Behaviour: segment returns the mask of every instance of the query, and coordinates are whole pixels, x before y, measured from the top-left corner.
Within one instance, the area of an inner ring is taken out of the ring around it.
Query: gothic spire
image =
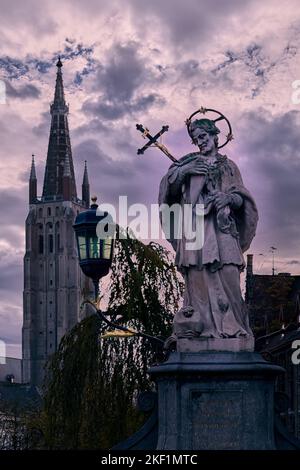
[[[66,108],[66,106],[64,94],[63,79],[62,74],[62,67],[63,65],[59,56],[58,62],[56,63],[57,69],[57,73],[55,90],[53,106],[54,107],[58,109],[62,109]]]
[[[87,165],[87,161],[85,161],[84,173],[83,177],[82,188],[82,200],[85,206],[85,207],[89,208],[90,200],[90,187],[89,183]]]
[[[36,176],[35,163],[34,158],[34,154],[32,154],[32,160],[31,167],[30,176],[30,180],[35,180],[37,179]]]
[[[32,155],[32,159],[30,175],[29,180],[29,204],[34,204],[37,200],[37,181],[36,172],[35,168],[34,155]]]
[[[51,120],[51,124],[46,165],[43,190],[43,200],[55,200],[63,199],[63,187],[64,167],[67,153],[70,170],[70,200],[77,197],[76,186],[71,146],[68,123],[68,115],[69,109],[65,101],[62,71],[62,64],[60,56],[57,63],[57,71],[54,100],[50,107]]]
[[[87,162],[85,159],[85,165],[84,169],[83,182],[82,184],[86,186],[89,186],[88,169],[87,171]]]

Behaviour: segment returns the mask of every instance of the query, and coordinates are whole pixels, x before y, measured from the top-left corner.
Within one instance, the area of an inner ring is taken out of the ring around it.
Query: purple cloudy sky
[[[83,162],[87,158],[92,189],[104,202],[115,202],[119,194],[128,195],[129,202],[156,203],[159,182],[169,165],[168,158],[151,148],[143,157],[137,157],[136,149],[144,143],[135,129],[135,122],[141,122],[155,132],[164,124],[171,126],[164,142],[175,156],[179,156],[193,149],[184,127],[185,118],[202,105],[220,110],[231,120],[235,139],[223,150],[239,164],[246,185],[255,196],[260,214],[259,229],[251,250],[256,256],[255,269],[262,273],[270,273],[271,268],[269,248],[273,245],[278,248],[276,263],[278,270],[300,273],[299,233],[300,229],[300,105],[292,103],[292,82],[300,78],[300,12],[298,0],[281,1],[275,0],[222,1],[218,0],[145,0],[109,1],[98,0],[6,1],[1,0],[0,77],[6,82],[7,104],[0,104],[1,169],[0,174],[1,211],[0,258],[0,338],[9,343],[8,354],[20,353],[22,313],[22,259],[24,252],[24,222],[27,212],[28,177],[32,152],[36,155],[39,189],[41,193],[50,121],[49,106],[53,96],[57,55],[62,55],[66,98],[70,105],[69,120],[78,190],[81,185]]]

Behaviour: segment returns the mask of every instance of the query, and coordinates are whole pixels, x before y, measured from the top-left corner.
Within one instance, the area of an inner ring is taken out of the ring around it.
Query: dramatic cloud
[[[160,106],[164,104],[164,99],[156,94],[150,94],[145,96],[141,96],[136,99],[129,102],[119,102],[115,100],[111,101],[104,101],[100,98],[97,102],[86,102],[83,106],[83,111],[89,114],[100,115],[103,119],[110,120],[114,120],[122,118],[125,114],[134,114],[136,115],[141,112],[146,112],[149,108],[155,104],[160,105]]]
[[[84,141],[74,148],[74,159],[78,162],[79,156],[88,155],[88,167],[90,183],[94,193],[96,191],[100,201],[115,204],[113,205],[118,206],[118,200],[119,196],[128,196],[128,204],[132,204],[138,202],[148,204],[157,202],[157,197],[158,183],[153,187],[144,181],[150,178],[154,182],[159,175],[160,171],[157,167],[157,159],[145,158],[141,158],[136,155],[136,149],[132,147],[126,149],[119,140],[119,144],[123,151],[119,160],[114,160],[102,150],[96,139],[89,139]],[[77,165],[78,170],[77,174],[81,175],[83,170]]]
[[[10,82],[6,81],[6,89],[7,97],[10,98],[16,98],[23,99],[32,98],[30,99],[38,98],[40,95],[40,91],[35,85],[31,84],[27,84],[16,88],[11,85]]]
[[[194,48],[201,47],[206,48],[221,28],[226,28],[228,22],[232,21],[232,15],[239,15],[240,12],[250,7],[252,1],[239,2],[238,0],[232,0],[225,2],[217,0],[205,0],[200,2],[196,0],[187,0],[183,2],[180,0],[167,0],[163,2],[156,0],[149,2],[143,2],[142,15],[141,12],[141,2],[138,0],[132,0],[130,3],[133,9],[133,13],[139,20],[141,30],[144,29],[158,28],[166,32],[170,43],[169,47],[175,44],[181,48]]]
[[[105,65],[101,64],[98,68],[94,85],[94,90],[101,93],[95,102],[90,100],[86,101],[82,108],[84,112],[99,115],[103,118],[109,120],[114,120],[122,118],[125,114],[137,114],[141,112],[146,112],[151,106],[164,104],[165,100],[158,94],[153,92],[145,94],[143,90],[150,82],[153,86],[154,79],[154,75],[147,66],[147,61],[139,56],[138,51],[139,51],[138,44],[133,41],[125,45],[117,44],[110,50]]]
[[[109,53],[108,62],[105,67],[101,67],[97,74],[96,81],[97,86],[104,91],[106,99],[111,100],[116,100],[129,101],[132,97],[136,89],[142,86],[147,72],[145,59],[138,58],[138,45],[135,43],[130,43],[126,46],[116,45]]]
[[[240,146],[241,152],[246,158],[241,160],[242,169],[248,184],[255,195],[260,212],[260,229],[255,243],[259,244],[259,237],[268,238],[269,246],[274,245],[279,249],[281,255],[286,256],[290,253],[297,253],[299,249],[300,227],[300,208],[299,204],[300,196],[299,174],[300,170],[300,136],[299,132],[300,120],[300,111],[291,111],[273,118],[261,109],[256,112],[245,113],[241,121],[240,134]]]
[[[6,76],[10,79],[16,79],[21,77],[27,73],[29,69],[28,65],[25,64],[20,60],[8,57],[0,57],[0,68],[4,71]]]
[[[13,9],[9,3],[1,5],[0,79],[6,82],[6,104],[0,104],[0,134],[1,148],[0,171],[0,214],[2,222],[0,237],[0,335],[12,344],[20,343],[22,296],[22,258],[24,251],[24,224],[28,208],[28,179],[32,152],[36,161],[39,195],[42,190],[50,123],[49,105],[53,99],[57,57],[62,57],[66,100],[70,107],[69,123],[78,190],[80,187],[85,159],[88,163],[92,194],[96,193],[101,201],[117,203],[119,195],[128,195],[128,202],[142,202],[148,205],[156,201],[160,179],[171,162],[159,150],[151,148],[141,157],[135,153],[145,142],[134,127],[138,121],[155,133],[165,124],[171,126],[163,141],[174,156],[179,157],[193,150],[184,125],[185,119],[202,105],[222,111],[231,120],[235,140],[222,150],[239,164],[246,184],[254,195],[259,209],[260,219],[257,235],[252,247],[259,272],[271,272],[269,246],[277,246],[276,260],[280,270],[298,273],[300,264],[299,241],[300,230],[299,191],[300,107],[292,99],[292,83],[299,79],[300,17],[298,0],[290,0],[283,8],[280,0],[257,1],[181,0],[150,1],[138,0],[119,1],[87,0],[84,5],[80,0],[41,2],[30,0]],[[222,126],[222,141],[227,130]]]

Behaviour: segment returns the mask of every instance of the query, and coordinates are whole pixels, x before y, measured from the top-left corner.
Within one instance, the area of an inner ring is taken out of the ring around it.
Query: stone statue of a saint
[[[243,252],[247,250],[255,234],[258,218],[257,208],[251,195],[245,187],[237,165],[225,155],[218,153],[218,135],[220,131],[213,120],[202,118],[189,122],[188,131],[194,144],[200,148],[198,152],[187,154],[172,165],[160,183],[159,204],[165,204],[169,207],[174,204],[191,204],[193,217],[197,204],[204,203],[204,240],[201,249],[187,249],[187,241],[183,235],[179,240],[172,236],[168,238],[176,253],[175,262],[185,281],[185,291],[183,307],[175,315],[172,336],[169,343],[176,342],[178,351],[226,350],[230,351],[253,350],[254,340],[249,324],[246,306],[242,297],[240,283],[240,273],[245,267]]]

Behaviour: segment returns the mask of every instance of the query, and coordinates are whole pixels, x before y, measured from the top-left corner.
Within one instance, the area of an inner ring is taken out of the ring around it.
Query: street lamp
[[[110,236],[109,225],[113,221],[108,213],[104,212],[97,214],[98,205],[96,203],[98,197],[93,197],[91,205],[89,209],[78,214],[76,218],[73,226],[76,236],[79,260],[80,266],[84,274],[92,279],[95,289],[95,300],[97,300],[99,292],[99,280],[108,274],[112,263],[114,241],[112,236]],[[99,238],[97,234],[97,225],[102,223],[104,231],[108,233],[106,238]]]
[[[90,209],[78,214],[75,220],[73,227],[75,232],[80,266],[84,274],[92,279],[95,289],[95,304],[89,300],[85,302],[94,307],[100,319],[104,321],[109,326],[115,329],[115,331],[106,333],[103,337],[114,336],[139,336],[147,339],[152,343],[154,343],[162,348],[164,343],[162,339],[140,332],[134,330],[113,322],[107,318],[107,312],[103,312],[97,305],[99,290],[99,280],[108,274],[112,263],[114,244],[114,239],[112,235],[112,230],[115,226],[111,217],[107,212],[97,213],[98,204],[96,204],[97,198],[93,196]],[[102,229],[103,237],[98,237],[98,233],[99,223]]]

